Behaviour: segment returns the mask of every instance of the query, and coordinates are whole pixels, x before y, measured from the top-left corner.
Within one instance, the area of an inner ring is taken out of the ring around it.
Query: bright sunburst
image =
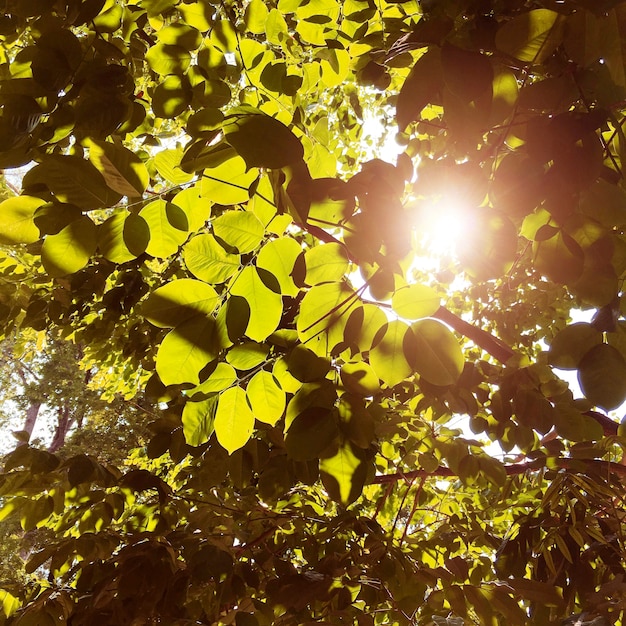
[[[446,190],[441,194],[417,201],[416,214],[414,225],[415,230],[417,258],[413,261],[413,266],[417,269],[425,270],[438,269],[449,260],[456,258],[461,244],[465,243],[473,234],[472,212],[466,200],[456,190]]]

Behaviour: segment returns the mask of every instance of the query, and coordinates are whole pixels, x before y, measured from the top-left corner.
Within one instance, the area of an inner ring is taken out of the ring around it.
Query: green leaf
[[[413,284],[399,289],[394,292],[391,302],[393,311],[401,317],[410,320],[415,320],[433,315],[439,309],[440,303],[440,298],[434,289],[424,285]]]
[[[93,163],[103,176],[106,183],[110,189],[128,197],[133,198],[142,196],[150,181],[150,177],[146,167],[139,157],[128,149],[118,144],[90,139],[87,143],[89,150],[89,160]]]
[[[214,12],[212,7],[207,5],[202,2],[196,2],[188,4],[181,4],[178,8],[184,19],[184,23],[197,29],[202,32],[206,32],[212,27],[214,20]]]
[[[441,60],[444,80],[446,85],[454,95],[466,102],[474,101],[486,92],[491,91],[494,74],[489,57],[477,51],[463,49],[446,43],[441,49]]]
[[[299,314],[296,325],[300,341],[315,352],[323,356],[330,353],[336,346],[344,342],[344,331],[352,309],[358,304],[358,298],[356,292],[344,282],[326,283],[311,288],[306,294],[301,302]]]
[[[266,360],[269,352],[269,347],[265,344],[261,344],[254,342],[245,342],[231,348],[226,355],[226,359],[228,363],[238,370],[243,371],[247,371],[253,369],[258,366]]]
[[[418,119],[426,106],[440,101],[441,93],[444,83],[440,51],[436,46],[428,49],[426,53],[419,57],[401,88],[396,105],[396,118],[400,131],[404,130],[408,124]]]
[[[89,217],[83,216],[62,229],[58,234],[46,236],[41,251],[43,265],[49,275],[54,277],[58,277],[74,273],[83,268],[95,252],[97,245],[97,227]]]
[[[360,352],[369,351],[374,341],[378,334],[383,332],[383,328],[386,328],[388,321],[387,317],[380,307],[370,303],[355,306],[351,311],[349,318],[344,330],[344,337],[347,344],[356,346]]]
[[[345,505],[352,503],[361,495],[368,473],[369,465],[366,461],[365,451],[354,446],[349,442],[344,442],[339,448],[336,454],[328,458],[320,459],[320,475],[323,483],[329,495],[332,499]]]
[[[553,424],[560,437],[574,442],[595,441],[602,439],[604,434],[602,426],[595,420],[589,416],[583,414],[570,404],[556,402],[552,416]]]
[[[256,268],[248,266],[243,268],[231,287],[231,295],[243,297],[249,305],[250,315],[245,333],[249,338],[259,342],[263,341],[278,327],[283,311],[282,300],[281,296],[268,288],[261,279]]]
[[[215,395],[207,399],[199,402],[187,401],[185,404],[182,415],[183,432],[187,443],[191,446],[198,446],[202,445],[208,441],[214,430],[214,422],[219,398]]]
[[[103,176],[93,164],[75,155],[64,155],[52,154],[45,157],[40,164],[28,173],[29,181],[44,183],[60,202],[76,205],[82,209],[89,210],[114,206],[121,198],[121,194],[114,191],[107,185]]]
[[[345,81],[350,70],[350,54],[345,50],[337,48],[322,48],[317,51],[317,56],[321,59],[320,63],[321,69],[321,80],[328,88],[336,87]]]
[[[275,45],[281,45],[288,35],[288,28],[284,17],[281,11],[275,8],[272,8],[265,23],[265,31],[267,39],[269,42]]]
[[[377,393],[380,389],[379,380],[377,374],[368,363],[361,361],[356,362],[350,362],[343,365],[340,371],[341,381],[348,391],[357,395],[366,396],[371,396]]]
[[[197,278],[208,283],[217,284],[224,282],[238,271],[240,267],[240,259],[239,255],[228,253],[216,240],[211,234],[201,234],[192,239],[183,247],[183,258],[188,270]]]
[[[278,383],[275,377],[268,371],[259,371],[249,382],[246,389],[247,396],[254,415],[256,419],[274,426],[282,416],[286,407],[286,395]]]
[[[200,184],[196,184],[181,191],[174,196],[172,203],[181,208],[187,216],[189,232],[195,232],[205,225],[211,214],[211,202],[201,194]]]
[[[176,45],[190,51],[199,48],[202,42],[202,35],[197,28],[181,22],[177,22],[164,27],[157,31],[158,41],[164,45]]]
[[[536,9],[524,12],[503,24],[496,33],[496,45],[499,50],[513,57],[525,62],[537,64],[543,63],[556,49],[561,43],[563,36],[563,17],[554,11],[547,9]]]
[[[36,225],[33,218],[36,210],[40,207],[45,204],[45,201],[39,198],[24,195],[7,199],[0,203],[0,243],[8,244],[27,243],[33,243],[39,239],[39,230]]]
[[[306,461],[318,458],[323,451],[335,440],[339,433],[336,418],[330,409],[318,406],[310,406],[298,414],[290,423],[285,434],[285,446],[290,457],[296,461]]]
[[[21,604],[18,598],[14,596],[5,590],[0,590],[0,604],[2,607],[2,612],[4,616],[8,618],[17,611]]]
[[[626,400],[626,361],[620,352],[615,347],[602,343],[591,348],[583,357],[579,364],[578,379],[584,395],[595,405],[610,411],[617,408]]]
[[[136,258],[146,250],[150,239],[150,228],[144,218],[134,213],[120,212],[115,214],[98,226],[98,247],[101,254],[108,260],[114,263],[123,263]]]
[[[183,74],[189,66],[191,58],[190,52],[182,46],[165,44],[160,42],[150,48],[144,57],[152,70],[164,76],[171,74]]]
[[[199,372],[218,356],[220,348],[215,320],[211,317],[200,315],[187,320],[168,333],[159,347],[156,358],[156,370],[164,385],[187,383],[197,385],[200,381]]]
[[[166,119],[175,119],[182,115],[188,108],[192,101],[193,93],[190,83],[186,76],[168,75],[163,81],[158,84],[153,93],[152,100],[153,111],[156,116]]]
[[[181,160],[183,156],[183,150],[178,148],[176,149],[163,149],[154,156],[154,165],[161,176],[167,181],[175,185],[183,184],[191,181],[194,177],[194,173],[189,173],[182,170],[180,166]]]
[[[387,323],[383,330],[377,337],[369,354],[370,364],[380,379],[391,387],[412,375],[413,370],[405,353],[412,354],[414,346],[414,338],[411,329],[406,323],[399,320],[394,320]]]
[[[245,445],[248,441],[253,431],[254,423],[254,416],[248,403],[246,393],[242,388],[237,386],[226,390],[220,394],[214,422],[215,433],[220,444],[231,454]]]
[[[298,294],[299,289],[294,282],[293,278],[293,274],[296,261],[302,253],[302,248],[295,240],[289,237],[283,237],[266,242],[258,253],[256,264],[258,268],[265,270],[274,276],[279,285],[281,294],[293,297]]]
[[[251,1],[246,8],[244,16],[244,21],[248,31],[257,34],[264,34],[269,13],[267,6],[263,0],[251,0]]]
[[[348,393],[342,395],[339,401],[337,408],[340,421],[341,430],[345,437],[358,447],[364,449],[368,449],[376,437],[376,423],[373,416],[366,408],[364,399],[360,397]]]
[[[185,212],[177,206],[163,200],[155,200],[147,205],[140,211],[139,216],[144,219],[149,228],[150,236],[146,251],[149,255],[159,258],[165,258],[177,252],[179,248],[188,237],[188,221]]]
[[[255,215],[248,211],[237,211],[233,210],[225,212],[217,218],[212,221],[214,235],[230,246],[235,248],[241,255],[252,251],[259,245],[263,238],[265,231],[263,225]]]
[[[205,380],[193,388],[186,391],[185,393],[191,400],[196,401],[203,399],[207,399],[207,396],[220,392],[234,385],[237,380],[237,374],[234,368],[229,364],[222,362],[216,362]],[[206,376],[206,370],[202,372]]]
[[[172,328],[189,318],[201,314],[210,315],[215,309],[219,301],[220,297],[213,287],[201,281],[190,279],[179,279],[170,282],[152,292],[141,308],[145,318],[156,326],[164,328]]]
[[[549,362],[552,366],[560,369],[571,370],[576,369],[584,356],[591,348],[602,342],[602,334],[595,328],[591,324],[580,322],[568,326],[556,334],[550,345],[548,356]]]
[[[536,269],[555,282],[565,284],[575,283],[582,275],[584,267],[584,252],[577,242],[565,232],[558,230],[555,234],[547,239],[533,242],[533,252]]]
[[[228,142],[244,160],[248,168],[257,167],[276,169],[288,166],[301,161],[304,155],[304,149],[299,139],[283,124],[279,121],[266,115],[253,113],[246,115],[236,115],[224,129],[225,135]]]
[[[250,196],[249,188],[258,176],[258,169],[247,169],[245,161],[240,156],[235,156],[213,167],[207,167],[202,175],[201,184],[202,195],[211,201],[225,206],[247,202]]]
[[[412,347],[412,351],[407,352],[406,356],[419,375],[432,384],[442,386],[450,385],[456,383],[462,373],[464,365],[464,359],[462,351],[453,333],[441,322],[431,319],[416,321],[411,327],[417,343]]]
[[[339,281],[348,273],[349,261],[344,246],[338,243],[329,243],[308,249],[304,255],[306,270],[306,283],[311,286],[327,282],[332,282]]]

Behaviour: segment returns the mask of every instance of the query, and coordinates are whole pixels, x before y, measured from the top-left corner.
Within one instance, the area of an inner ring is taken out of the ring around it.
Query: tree
[[[626,400],[626,348],[622,296],[626,260],[626,191],[623,183],[626,8],[621,0],[264,1],[122,0],[32,0],[8,2],[1,20],[0,165],[7,170],[32,163],[17,194],[0,203],[1,272],[0,309],[5,337],[28,328],[73,341],[109,399],[143,393],[162,411],[150,425],[151,439],[117,466],[86,452],[59,454],[23,444],[7,456],[0,484],[1,518],[20,521],[22,530],[45,533],[45,544],[25,563],[30,582],[7,585],[2,593],[5,624],[360,624],[621,624],[626,604],[623,433],[611,413]],[[449,213],[465,226],[454,250],[436,250],[433,218]],[[381,152],[386,133],[396,134],[400,155],[391,159]],[[576,370],[582,392],[570,389],[555,370]],[[373,117],[385,128],[380,139],[367,139],[364,128]],[[589,322],[571,322],[572,310],[589,311]],[[490,453],[481,440],[499,444],[502,458]]]

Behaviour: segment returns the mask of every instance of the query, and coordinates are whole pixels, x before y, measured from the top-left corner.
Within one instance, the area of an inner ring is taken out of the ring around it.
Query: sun
[[[472,209],[465,198],[457,190],[450,189],[442,191],[439,195],[434,195],[414,201],[415,211],[415,217],[413,222],[415,237],[416,259],[413,264],[417,269],[425,270],[430,269],[438,269],[443,265],[457,258],[460,247],[473,237],[473,230]]]

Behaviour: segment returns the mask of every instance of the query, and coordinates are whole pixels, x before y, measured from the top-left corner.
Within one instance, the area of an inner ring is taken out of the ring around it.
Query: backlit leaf
[[[592,403],[607,410],[613,410],[620,406],[626,399],[626,361],[620,352],[615,347],[601,343],[591,348],[583,357],[579,364],[578,379],[583,392]]]
[[[256,268],[248,266],[243,269],[231,287],[231,295],[240,296],[248,303],[250,310],[250,315],[245,333],[249,338],[258,341],[264,341],[278,326],[283,310],[281,296],[268,288],[261,279]]]
[[[252,433],[254,425],[254,416],[247,400],[246,392],[240,387],[236,386],[222,392],[219,397],[214,423],[215,433],[220,444],[231,454],[246,444]]]
[[[160,258],[165,258],[175,253],[188,236],[188,224],[187,217],[183,210],[171,203],[160,200],[155,200],[147,205],[140,211],[139,216],[144,219],[149,228],[150,238],[145,251],[152,256]]]
[[[153,324],[159,327],[174,327],[189,318],[199,314],[211,314],[219,301],[219,297],[214,288],[204,282],[192,279],[179,279],[170,282],[152,292],[143,305],[142,312],[145,318]]]
[[[120,200],[121,194],[112,190],[106,183],[104,178],[92,163],[75,155],[64,155],[55,154],[47,155],[45,159],[28,173],[29,180],[43,182],[56,197],[59,201],[77,206],[87,210],[113,206]]]
[[[202,173],[201,186],[202,195],[212,202],[224,205],[231,205],[246,202],[250,196],[249,188],[259,173],[256,169],[248,169],[244,160],[240,157],[235,156],[214,167],[209,167]]]
[[[336,346],[344,341],[344,331],[352,309],[356,306],[358,299],[355,292],[346,283],[338,282],[334,283],[326,283],[313,287],[307,292],[302,301],[296,327],[300,341],[315,352],[324,355],[329,352]]]
[[[462,373],[464,365],[464,357],[460,346],[453,333],[441,322],[431,319],[425,319],[413,323],[412,328],[416,341],[413,348],[414,351],[407,352],[406,356],[419,375],[432,384],[443,386],[456,383]]]
[[[207,399],[198,402],[188,401],[186,402],[183,410],[182,417],[183,430],[186,442],[192,446],[200,446],[208,441],[214,430],[214,423],[218,401],[217,396],[213,396]]]
[[[267,359],[269,348],[266,344],[261,344],[254,342],[248,341],[237,345],[231,348],[226,355],[226,359],[228,363],[238,370],[243,371],[251,370],[257,367]]]
[[[168,333],[159,347],[156,358],[156,371],[164,385],[187,383],[197,385],[200,381],[199,372],[218,356],[220,347],[216,330],[216,322],[212,317],[200,315],[187,320]]]
[[[368,473],[368,466],[364,451],[354,446],[350,442],[346,442],[339,447],[336,455],[320,460],[320,474],[324,485],[329,495],[332,499],[345,505],[350,504],[360,496]]]
[[[275,169],[294,164],[302,159],[304,155],[304,149],[298,138],[281,122],[269,116],[255,113],[246,115],[237,115],[224,129],[228,143],[233,146],[244,160],[248,168],[261,167]]]
[[[188,224],[188,228],[190,232],[195,232],[204,225],[211,215],[211,208],[212,204],[210,200],[202,195],[199,183],[181,191],[174,196],[172,203],[181,208],[187,216]]]
[[[286,404],[286,395],[278,383],[275,377],[268,371],[260,371],[251,379],[246,388],[247,397],[253,412],[257,420],[267,423],[273,426],[282,416],[285,410]]]
[[[596,345],[602,343],[602,336],[600,332],[590,324],[582,322],[578,322],[568,326],[556,334],[550,345],[548,356],[551,365],[558,368],[568,370],[576,369],[584,356],[588,351]]]
[[[98,247],[101,254],[110,261],[116,263],[122,263],[134,259],[145,251],[150,239],[150,231],[149,226],[145,219],[137,214],[121,212],[114,215],[98,226]]]
[[[183,74],[189,66],[191,58],[190,52],[180,45],[174,45],[158,43],[149,49],[145,56],[147,62],[152,70],[162,75],[177,74]]]
[[[265,270],[272,274],[278,282],[282,294],[288,296],[295,296],[299,290],[294,281],[292,276],[296,260],[302,253],[302,248],[295,240],[289,237],[283,237],[269,241],[263,245],[257,256],[257,267]]]
[[[183,248],[183,258],[188,269],[195,277],[208,283],[216,284],[224,282],[240,269],[240,259],[239,255],[228,253],[211,234],[202,234],[193,238]]]
[[[562,23],[562,16],[551,10],[541,8],[523,12],[501,26],[498,30],[496,36],[496,44],[498,49],[522,61],[530,63],[541,63],[551,55],[562,41],[563,32]]]
[[[306,283],[310,285],[315,285],[326,282],[332,282],[339,281],[348,273],[349,261],[344,246],[337,243],[327,243],[307,250],[304,256],[306,271]]]
[[[216,237],[222,240],[227,244],[237,249],[240,254],[248,253],[255,249],[260,243],[264,235],[265,230],[262,224],[254,214],[248,211],[227,211],[212,221],[213,231]]]
[[[418,119],[426,106],[441,100],[441,91],[443,87],[443,77],[440,52],[438,48],[433,47],[418,59],[405,81],[399,93],[396,108],[396,116],[398,127],[402,130],[410,123]]]
[[[234,368],[227,363],[221,362],[217,362],[208,374],[207,378],[197,386],[185,392],[190,399],[196,401],[204,399],[210,395],[224,390],[234,385],[237,380],[237,374]],[[202,375],[207,375],[206,369]]]
[[[336,418],[328,408],[319,406],[311,406],[304,409],[291,420],[285,434],[285,444],[289,456],[296,461],[305,461],[317,458],[333,441],[339,434]]]
[[[54,235],[49,235],[45,238],[41,253],[44,266],[50,276],[58,277],[76,272],[84,267],[96,250],[97,242],[97,227],[89,217],[84,216],[72,222],[58,233]]]
[[[142,195],[149,183],[149,174],[145,166],[139,157],[125,147],[113,143],[90,140],[89,145],[89,158],[103,176],[108,186],[113,190],[121,194],[132,198]]]
[[[381,380],[391,387],[412,375],[413,371],[405,352],[411,353],[414,345],[414,337],[411,329],[406,323],[399,320],[394,320],[389,322],[376,339],[369,356],[371,366]]]
[[[350,362],[343,365],[340,372],[341,380],[348,391],[355,394],[363,396],[371,396],[378,392],[380,388],[378,377],[372,368],[367,362]]]
[[[394,312],[404,319],[415,320],[433,315],[438,309],[440,305],[440,298],[434,289],[424,285],[415,284],[403,287],[394,292],[391,302]]]
[[[0,242],[7,244],[24,243],[31,243],[39,240],[39,230],[33,220],[35,211],[45,203],[43,199],[27,196],[17,196],[3,201],[0,205]]]
[[[182,149],[172,149],[160,150],[154,157],[154,164],[159,174],[167,181],[173,184],[183,184],[192,180],[195,173],[189,173],[182,170],[180,165],[183,154]]]

